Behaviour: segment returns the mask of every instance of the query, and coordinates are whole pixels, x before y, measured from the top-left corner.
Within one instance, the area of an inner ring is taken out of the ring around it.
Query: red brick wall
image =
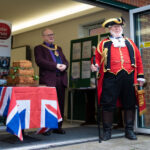
[[[90,32],[90,36],[102,34],[106,33],[105,29],[102,27],[98,27],[100,28],[91,29]]]
[[[145,125],[148,126],[150,125],[150,47],[146,48],[143,48],[142,51],[142,57],[144,70],[144,74],[147,81],[147,85],[145,89],[145,95],[147,108],[147,112],[145,116]],[[140,20],[141,20],[140,24],[141,30],[140,34],[141,42],[150,42],[150,36],[149,32],[150,28],[149,30],[150,24],[150,14],[142,14],[144,15],[140,15]]]
[[[150,0],[114,0],[112,1],[117,1],[121,2],[135,6],[139,7],[143,6],[148,5],[150,4]]]
[[[147,85],[145,89],[145,95],[147,110],[145,117],[145,125],[148,126],[150,125],[150,48],[143,48],[142,51],[142,56],[144,71],[144,75],[147,81]]]

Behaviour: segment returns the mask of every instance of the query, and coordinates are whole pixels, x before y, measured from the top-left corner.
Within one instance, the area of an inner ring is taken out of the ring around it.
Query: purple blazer
[[[39,84],[43,84],[49,86],[56,87],[56,72],[57,68],[56,67],[57,63],[53,60],[51,53],[50,55],[50,50],[46,48],[41,45],[39,45],[35,47],[34,50],[35,61],[36,63],[39,67]],[[65,57],[62,51],[61,47],[58,46],[58,51],[62,61],[62,63],[66,65],[67,67],[65,71],[61,72],[61,79],[64,86],[67,87],[68,82],[67,73],[66,71],[68,67],[68,62]]]

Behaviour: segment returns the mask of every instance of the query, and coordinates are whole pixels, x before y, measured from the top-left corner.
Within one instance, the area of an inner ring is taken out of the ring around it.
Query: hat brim
[[[112,18],[107,20],[102,24],[102,28],[103,27],[107,28],[114,25],[124,25],[124,22],[122,18]]]

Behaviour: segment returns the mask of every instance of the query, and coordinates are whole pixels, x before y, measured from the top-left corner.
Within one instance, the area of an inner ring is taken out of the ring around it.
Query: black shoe
[[[102,139],[104,140],[102,141],[106,141],[111,139],[111,131],[104,131]]]
[[[65,134],[66,133],[65,130],[61,129],[55,129],[54,128],[53,133],[60,134]]]
[[[51,132],[53,131],[49,130],[46,132],[42,133],[42,135],[47,136],[51,135]]]
[[[132,131],[134,130],[126,130],[125,133],[125,137],[131,140],[137,140],[137,138],[134,132]]]

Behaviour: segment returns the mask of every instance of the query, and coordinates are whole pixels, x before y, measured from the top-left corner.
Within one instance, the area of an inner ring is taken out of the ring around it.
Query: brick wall
[[[142,57],[144,70],[144,74],[145,78],[147,81],[147,85],[145,89],[145,95],[147,110],[145,117],[145,125],[148,126],[150,125],[150,114],[149,116],[150,112],[150,48],[143,48],[142,51]]]
[[[150,125],[150,47],[146,48],[143,48],[142,51],[142,57],[144,70],[144,74],[147,81],[147,85],[145,89],[145,95],[147,108],[147,112],[145,116],[145,125],[148,126]],[[150,42],[150,36],[149,32],[150,28],[149,30],[150,24],[150,14],[142,14],[144,15],[140,15],[140,20],[141,20],[140,24],[141,28],[141,36],[140,36],[141,38],[141,42]]]
[[[106,33],[105,29],[102,27],[98,27],[100,28],[91,29],[90,32],[90,36],[92,36]]]
[[[121,2],[135,6],[139,7],[143,6],[148,5],[150,4],[150,0],[114,0],[112,1],[117,1]]]

